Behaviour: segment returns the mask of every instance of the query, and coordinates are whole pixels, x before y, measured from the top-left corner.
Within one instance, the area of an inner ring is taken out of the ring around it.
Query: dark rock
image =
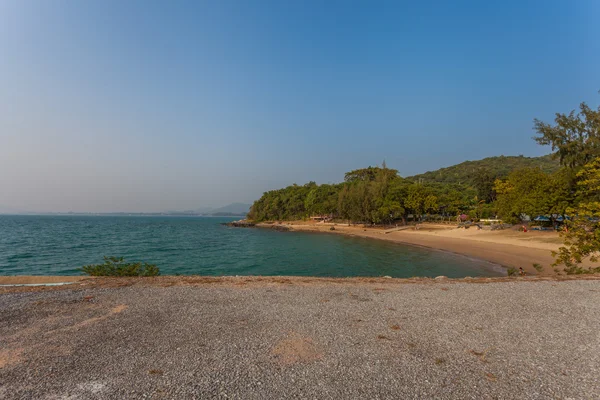
[[[290,227],[283,225],[274,225],[270,228],[279,231],[289,231],[291,230]]]
[[[234,221],[221,224],[224,225],[234,227],[240,227],[244,228],[249,227],[254,227],[255,225],[255,223],[251,221],[245,220],[237,220],[239,221]]]

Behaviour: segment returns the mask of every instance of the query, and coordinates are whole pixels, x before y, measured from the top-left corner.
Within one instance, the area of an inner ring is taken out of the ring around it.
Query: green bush
[[[112,257],[104,256],[104,263],[100,264],[83,266],[80,270],[91,276],[113,276],[120,277],[143,276],[156,276],[160,275],[160,270],[156,265],[138,262],[134,263],[129,263],[125,262],[123,257]]]
[[[590,274],[595,274],[600,273],[600,267],[582,267],[578,265],[571,265],[571,266],[564,268],[563,271],[568,275]]]
[[[518,275],[518,271],[517,269],[513,267],[509,267],[507,270],[507,275],[510,276],[516,276]]]
[[[543,267],[543,266],[537,263],[534,263],[533,266],[538,272],[542,272],[544,268]]]

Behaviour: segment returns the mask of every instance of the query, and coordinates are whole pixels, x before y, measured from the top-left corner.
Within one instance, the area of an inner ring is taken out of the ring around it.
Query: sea
[[[124,257],[126,261],[140,261],[156,264],[163,275],[199,275],[222,276],[227,275],[258,276],[373,277],[386,276],[407,278],[412,277],[486,277],[506,275],[505,269],[498,265],[452,253],[414,246],[325,233],[287,232],[256,228],[236,228],[222,225],[235,218],[223,217],[148,216],[0,215],[0,275],[81,275],[81,266],[103,262],[103,256]]]

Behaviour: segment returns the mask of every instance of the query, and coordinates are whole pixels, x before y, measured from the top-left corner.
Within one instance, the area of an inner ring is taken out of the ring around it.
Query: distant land
[[[163,215],[164,216],[246,216],[250,208],[251,204],[237,203],[233,203],[220,208],[204,207],[194,210],[153,212],[36,212],[16,210],[8,207],[0,206],[0,214],[11,215],[17,214],[30,215],[111,215],[115,216],[126,215],[155,216]]]
[[[245,216],[248,212],[251,206],[250,204],[238,203],[233,203],[226,206],[216,209],[210,211],[209,214],[215,216],[222,215],[220,216],[227,215],[243,215]]]

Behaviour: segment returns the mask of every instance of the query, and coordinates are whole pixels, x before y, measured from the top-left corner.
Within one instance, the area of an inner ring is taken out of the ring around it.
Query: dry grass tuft
[[[152,369],[148,371],[148,374],[153,375],[162,375],[164,372],[162,370],[158,369]]]
[[[471,355],[472,354],[478,357],[479,357],[480,361],[486,363],[488,362],[486,358],[489,349],[487,349],[482,352],[476,351],[472,349],[470,351]]]
[[[488,380],[493,382],[497,381],[497,377],[493,374],[489,372],[488,371],[485,375]]]

